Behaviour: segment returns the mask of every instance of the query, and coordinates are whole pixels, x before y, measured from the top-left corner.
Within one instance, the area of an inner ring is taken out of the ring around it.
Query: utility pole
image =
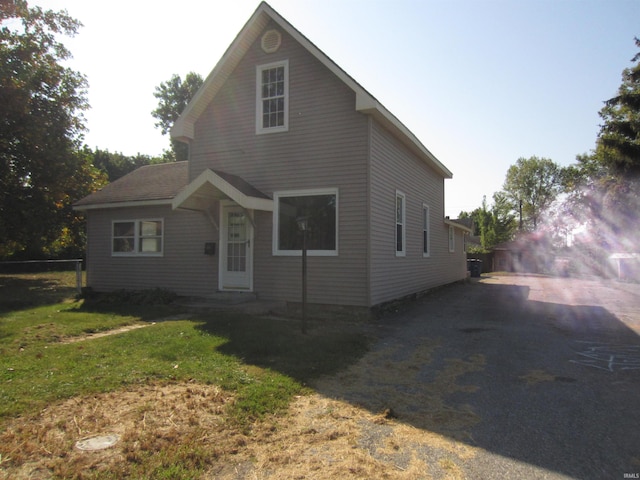
[[[523,207],[523,203],[521,199],[519,201],[519,230],[522,231],[523,227],[523,215],[522,211]]]

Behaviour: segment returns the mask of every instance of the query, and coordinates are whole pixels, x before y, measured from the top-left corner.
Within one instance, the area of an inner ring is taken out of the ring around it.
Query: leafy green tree
[[[491,209],[488,213],[489,219],[486,226],[483,231],[481,239],[483,247],[488,250],[501,243],[509,241],[513,239],[517,229],[517,223],[515,217],[512,212],[511,206],[503,192],[496,192],[493,196],[493,204]]]
[[[84,76],[62,64],[72,55],[59,40],[60,36],[74,36],[81,25],[64,11],[58,12],[29,6],[25,0],[0,1],[0,240],[0,256],[16,255],[21,252],[25,257],[43,256],[57,240],[70,213],[74,195],[83,195],[84,184],[74,183],[78,177],[89,182],[99,181],[99,176],[78,152],[84,127],[82,111],[87,108],[86,93],[87,83]]]
[[[471,213],[463,212],[458,216],[461,218],[472,218],[474,222],[474,235],[479,236],[483,253],[487,252],[500,243],[512,240],[517,227],[514,215],[512,214],[510,205],[506,200],[504,194],[497,192],[493,198],[493,204],[490,209],[487,205],[486,197],[483,197],[482,206],[472,211]]]
[[[152,116],[159,121],[154,125],[161,129],[163,135],[168,134],[177,119],[203,83],[202,77],[198,74],[193,72],[189,72],[183,81],[178,74],[174,74],[168,82],[163,82],[156,87],[154,95],[159,101],[158,108],[152,111]],[[188,147],[183,143],[172,140],[171,143],[174,160],[179,161],[188,159]]]
[[[164,157],[151,157],[147,155],[139,154],[135,156],[127,156],[118,152],[111,152],[108,150],[102,150],[97,148],[93,152],[85,146],[85,153],[91,157],[94,166],[106,174],[109,182],[112,182],[142,166],[151,164],[164,163],[167,161]]]
[[[519,158],[516,163],[508,169],[503,187],[504,200],[510,203],[511,209],[520,215],[521,229],[536,231],[542,214],[554,201],[561,191],[561,168],[551,159],[534,157],[527,158]]]

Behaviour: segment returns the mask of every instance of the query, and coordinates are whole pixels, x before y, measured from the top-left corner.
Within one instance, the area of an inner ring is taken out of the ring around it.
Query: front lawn
[[[324,374],[329,374],[347,366],[361,356],[367,348],[367,340],[358,329],[341,324],[311,324],[307,335],[302,335],[297,320],[222,313],[183,317],[170,307],[106,305],[89,308],[83,302],[72,299],[74,275],[62,273],[42,275],[0,275],[0,439],[0,468],[19,467],[21,463],[34,462],[34,457],[16,449],[15,442],[26,441],[14,431],[19,418],[32,419],[47,406],[61,404],[69,399],[94,397],[107,393],[129,392],[138,388],[186,385],[197,389],[212,385],[234,400],[225,403],[222,413],[226,425],[243,432],[250,431],[253,425],[270,416],[281,414],[295,395],[302,395],[308,391],[307,383]],[[131,463],[118,464],[119,475],[163,478],[164,467],[182,473],[165,478],[194,478],[207,464],[202,458],[189,462],[184,450],[201,451],[192,445],[167,445],[165,451],[150,456],[130,454]],[[62,463],[52,462],[48,468],[54,477],[92,478]],[[127,327],[138,327],[112,335],[84,339],[87,335]],[[95,467],[94,478],[109,478],[108,471]],[[77,438],[87,432],[78,426]]]

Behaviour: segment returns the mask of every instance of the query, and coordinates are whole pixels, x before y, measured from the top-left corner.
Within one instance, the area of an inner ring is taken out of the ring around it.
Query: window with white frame
[[[449,252],[454,252],[455,250],[455,235],[454,228],[453,226],[449,226],[448,242],[449,244]]]
[[[430,256],[430,210],[428,205],[423,204],[423,234],[422,238],[423,252],[423,256],[426,257]]]
[[[117,256],[160,256],[163,252],[163,219],[135,219],[137,220],[113,221],[112,226],[112,255]]]
[[[396,232],[395,236],[396,244],[396,256],[404,256],[406,253],[406,224],[405,226],[406,220],[406,198],[404,194],[396,190],[396,201],[395,205],[396,217]]]
[[[256,133],[272,133],[286,131],[288,130],[288,61],[281,62],[263,65],[257,67],[256,89]]]
[[[302,249],[302,233],[299,227],[298,220],[305,218],[307,223],[306,242],[308,255],[327,256],[338,254],[338,190],[334,188],[279,192],[274,193],[274,200],[273,255],[301,255]]]

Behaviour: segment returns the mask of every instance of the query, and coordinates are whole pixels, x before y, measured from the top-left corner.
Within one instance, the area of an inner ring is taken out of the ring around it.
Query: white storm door
[[[222,205],[221,210],[222,224],[221,233],[220,264],[219,268],[220,274],[220,290],[252,290],[252,254],[253,228],[247,212],[238,206]]]

